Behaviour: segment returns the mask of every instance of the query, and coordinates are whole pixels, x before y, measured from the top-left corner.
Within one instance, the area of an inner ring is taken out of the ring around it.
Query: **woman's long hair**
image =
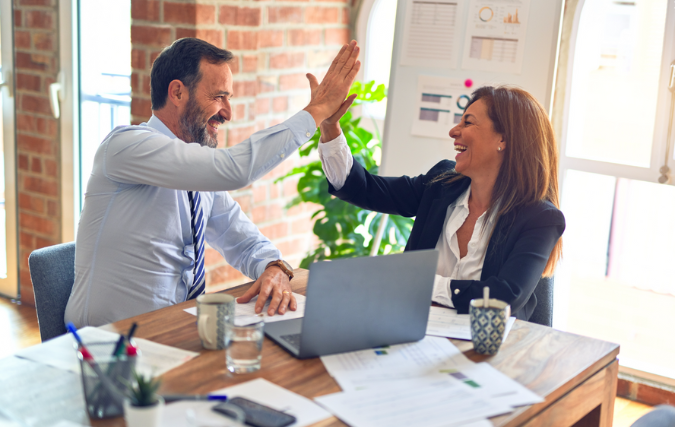
[[[493,123],[494,131],[502,135],[505,145],[503,161],[493,189],[491,202],[486,214],[487,219],[494,214],[496,223],[500,217],[513,211],[520,207],[541,201],[548,201],[559,209],[558,172],[558,149],[551,123],[542,105],[529,93],[519,88],[504,86],[497,87],[485,86],[474,91],[466,108],[480,99],[486,104],[488,115]],[[558,261],[562,255],[562,239],[559,239],[551,253],[543,273],[546,278],[552,276]],[[465,177],[454,172],[441,178],[444,182],[455,181]]]

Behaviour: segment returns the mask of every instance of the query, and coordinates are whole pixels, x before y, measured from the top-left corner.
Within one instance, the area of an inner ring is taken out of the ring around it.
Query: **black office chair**
[[[636,422],[631,425],[631,427],[675,427],[675,408],[667,405],[661,405],[654,408],[653,410],[639,418]]]
[[[536,287],[534,293],[537,299],[537,305],[534,310],[534,311],[529,320],[530,322],[540,324],[546,326],[552,326],[553,308],[554,277],[549,277],[547,278],[541,278]]]
[[[35,298],[36,309],[42,342],[52,338],[66,333],[64,317],[66,307],[74,282],[75,242],[69,242],[36,250],[31,253],[28,260]]]

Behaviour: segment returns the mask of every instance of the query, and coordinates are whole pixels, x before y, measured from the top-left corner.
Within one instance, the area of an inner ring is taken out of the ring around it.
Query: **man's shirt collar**
[[[157,117],[153,114],[149,120],[147,121],[146,125],[152,128],[173,139],[177,138],[167,126]]]

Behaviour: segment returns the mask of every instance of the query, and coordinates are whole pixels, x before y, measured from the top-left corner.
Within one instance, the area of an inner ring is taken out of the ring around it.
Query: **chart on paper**
[[[409,0],[408,5],[409,12],[406,18],[403,53],[401,57],[401,65],[426,66],[438,66],[456,68],[458,44],[457,21],[460,11],[458,0]]]
[[[462,68],[468,69],[499,72],[520,73],[522,65],[529,7],[529,0],[471,0],[469,7],[469,16],[465,38]]]

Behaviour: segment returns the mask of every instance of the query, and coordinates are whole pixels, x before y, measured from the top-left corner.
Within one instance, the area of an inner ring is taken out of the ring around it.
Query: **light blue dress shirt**
[[[65,321],[73,322],[77,327],[102,325],[185,301],[187,293],[193,281],[194,251],[188,190],[200,191],[202,208],[206,225],[205,240],[225,258],[229,264],[250,278],[257,279],[270,261],[282,258],[281,254],[248,218],[227,192],[247,186],[267,173],[308,140],[316,130],[315,122],[309,113],[302,111],[283,123],[254,134],[244,142],[227,149],[213,149],[194,143],[188,144],[179,139],[155,116],[141,125],[115,128],[98,147],[87,189],[76,241],[75,280],[65,313]]]

